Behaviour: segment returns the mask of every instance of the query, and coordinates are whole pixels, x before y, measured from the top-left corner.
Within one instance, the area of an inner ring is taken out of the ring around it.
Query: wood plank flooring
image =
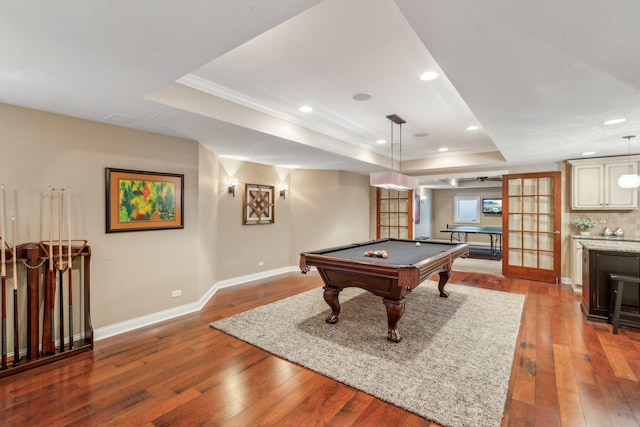
[[[212,321],[322,285],[318,275],[292,274],[219,291],[202,311],[97,342],[96,350],[0,380],[0,423],[4,426],[38,426],[42,425],[107,426],[192,426],[196,425],[237,426],[257,425],[306,426],[432,426],[436,424],[294,364],[285,361],[209,327]],[[503,426],[640,426],[640,330],[621,328],[619,335],[613,335],[611,324],[586,322],[580,310],[578,297],[569,287],[478,273],[453,272],[450,282],[465,285],[525,294],[526,300],[503,421]]]

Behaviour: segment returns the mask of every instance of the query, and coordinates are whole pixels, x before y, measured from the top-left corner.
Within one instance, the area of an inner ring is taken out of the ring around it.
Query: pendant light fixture
[[[630,140],[636,136],[635,135],[623,136],[623,139],[628,139],[628,145],[629,149],[628,153],[629,165],[628,174],[621,175],[618,180],[618,186],[622,188],[634,189],[640,187],[640,177],[637,173],[633,173],[633,169],[631,163],[631,159]]]
[[[395,122],[399,127],[399,170],[401,167],[402,140],[402,124],[407,122],[396,114],[393,114],[386,117],[391,121],[391,170],[386,172],[372,172],[370,175],[370,185],[372,186],[401,191],[405,191],[418,188],[418,179],[410,176],[404,175],[394,170],[394,164],[393,155],[394,151],[393,134],[393,127]]]

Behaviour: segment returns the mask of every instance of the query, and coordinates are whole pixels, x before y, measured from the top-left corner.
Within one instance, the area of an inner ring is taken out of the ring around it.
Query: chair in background
[[[619,326],[621,311],[627,316],[637,317],[640,318],[640,277],[623,275],[612,273],[609,274],[612,282],[612,292],[609,313],[609,318],[613,326],[613,333],[617,335]],[[638,302],[637,307],[633,307],[633,310],[628,310],[626,306],[624,311],[622,308],[622,302],[625,288],[625,284],[630,285],[634,285],[638,294]]]

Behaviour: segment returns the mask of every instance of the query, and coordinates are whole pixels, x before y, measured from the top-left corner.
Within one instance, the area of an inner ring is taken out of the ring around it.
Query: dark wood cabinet
[[[593,320],[607,321],[610,308],[612,283],[609,274],[614,273],[632,276],[640,276],[640,253],[609,250],[595,250],[585,248],[582,253],[583,282],[582,287],[582,307],[588,319]],[[640,297],[637,292],[628,292],[624,291],[622,303],[622,307],[638,307]],[[622,310],[620,324],[631,326],[640,327],[640,320],[626,316]]]

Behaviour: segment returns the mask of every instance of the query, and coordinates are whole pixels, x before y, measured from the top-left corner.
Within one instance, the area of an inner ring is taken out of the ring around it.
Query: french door
[[[376,234],[376,239],[388,238],[409,239],[413,239],[413,190],[401,191],[381,188],[377,188],[376,199],[377,203]]]
[[[560,172],[544,172],[540,173],[503,175],[503,275],[540,281],[557,283],[560,277],[561,261],[560,255],[561,193]]]

